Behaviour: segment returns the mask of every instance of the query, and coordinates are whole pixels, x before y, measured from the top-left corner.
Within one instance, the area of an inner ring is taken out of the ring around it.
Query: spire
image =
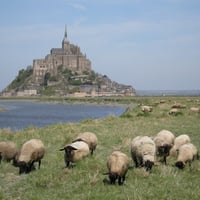
[[[67,38],[67,26],[65,24],[65,29],[64,38]]]
[[[68,39],[67,38],[67,26],[65,24],[65,29],[63,41],[62,40],[63,47],[65,43],[69,43]]]

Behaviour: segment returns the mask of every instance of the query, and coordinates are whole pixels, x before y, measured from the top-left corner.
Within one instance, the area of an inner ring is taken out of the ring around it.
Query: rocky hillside
[[[58,68],[58,72],[56,76],[51,75],[50,73],[46,73],[44,80],[42,84],[40,83],[34,82],[33,71],[32,67],[28,67],[25,69],[20,70],[16,78],[9,84],[7,88],[4,89],[1,95],[6,96],[32,96],[36,95],[57,96],[76,96],[80,97],[87,96],[135,96],[135,91],[133,87],[117,83],[118,82],[112,81],[108,76],[99,74],[93,71],[84,71],[81,75],[73,71],[65,69],[61,66]]]

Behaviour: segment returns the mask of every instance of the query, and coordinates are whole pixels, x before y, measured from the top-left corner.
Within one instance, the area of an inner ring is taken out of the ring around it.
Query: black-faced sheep
[[[188,135],[184,134],[177,136],[174,141],[174,144],[170,151],[170,155],[172,156],[176,156],[178,152],[181,145],[186,144],[191,142],[190,137]]]
[[[191,166],[192,161],[196,158],[197,159],[199,159],[198,151],[196,147],[196,146],[191,143],[187,143],[187,144],[182,145],[179,149],[178,157],[176,162],[175,165],[177,167],[180,169],[183,169],[185,167],[186,163],[189,163],[190,168]]]
[[[38,162],[39,164],[38,168],[40,168],[42,158],[43,158],[45,153],[45,149],[44,145],[41,140],[37,139],[31,139],[23,144],[22,146],[18,160],[17,166],[19,167],[19,174],[24,173],[28,173],[35,169],[34,164],[34,162]]]
[[[126,174],[129,168],[129,160],[128,156],[120,151],[115,151],[108,157],[107,162],[107,167],[109,172],[103,174],[109,176],[110,184],[115,184],[116,180],[118,180],[118,184],[121,185],[124,183]],[[105,183],[105,180],[104,181]]]
[[[152,112],[153,108],[152,106],[148,106],[144,105],[145,106],[141,106],[142,113],[143,112]]]
[[[4,141],[0,142],[0,162],[1,164],[1,160],[7,160],[5,161],[10,162],[12,160],[13,160],[13,164],[17,163],[16,162],[16,159],[19,152],[17,147],[15,143],[10,141]]]
[[[64,158],[65,164],[67,168],[68,166],[68,168],[73,166],[73,163],[89,155],[90,151],[89,152],[89,147],[87,143],[82,141],[76,141],[72,143],[67,145],[63,148],[60,149],[60,151],[65,151]]]
[[[155,162],[156,146],[154,142],[150,137],[146,136],[138,136],[134,138],[131,143],[131,155],[133,160],[135,164],[135,167],[145,167],[146,169],[146,171],[150,171]]]
[[[73,142],[78,141],[83,141],[87,143],[89,147],[91,154],[92,156],[93,154],[93,152],[96,148],[98,141],[97,137],[94,133],[90,132],[83,132],[85,133],[80,133],[77,137]]]
[[[156,136],[154,139],[154,141],[156,145],[156,152],[157,156],[163,156],[163,161],[166,165],[167,163],[166,159],[167,157],[168,155],[169,157],[170,150],[172,147],[173,146],[175,137],[173,133],[167,130],[161,130]]]

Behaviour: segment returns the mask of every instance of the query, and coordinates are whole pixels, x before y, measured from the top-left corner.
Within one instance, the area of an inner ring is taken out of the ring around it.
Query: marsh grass
[[[147,173],[144,169],[130,169],[127,174],[126,180],[123,186],[113,185],[104,185],[103,180],[106,176],[102,174],[107,172],[106,162],[107,156],[115,150],[121,150],[129,156],[132,167],[133,163],[130,156],[130,143],[133,137],[140,135],[145,135],[154,136],[162,129],[166,129],[172,131],[175,135],[186,134],[190,136],[193,143],[200,149],[200,115],[188,113],[191,106],[199,106],[200,98],[190,98],[189,102],[187,97],[164,97],[165,103],[159,104],[159,97],[149,98],[136,97],[133,101],[153,106],[153,112],[146,114],[142,114],[139,106],[133,110],[129,110],[120,117],[111,116],[101,119],[89,120],[84,120],[79,123],[56,124],[43,128],[29,127],[20,132],[15,132],[8,130],[0,130],[0,140],[11,140],[17,143],[19,148],[26,140],[33,138],[39,138],[44,142],[46,149],[46,154],[41,165],[41,169],[26,175],[18,176],[18,168],[13,167],[10,163],[2,162],[0,165],[0,199],[8,200],[11,199],[28,199],[32,200],[51,199],[55,200],[70,199],[96,199],[94,200],[107,199],[127,200],[162,199],[177,200],[190,199],[199,200],[200,194],[200,161],[193,162],[192,167],[186,166],[184,170],[179,170],[173,166],[177,158],[173,157],[167,158],[167,167],[158,162],[153,168],[151,173]],[[58,149],[69,143],[77,136],[78,132],[89,131],[96,133],[99,143],[94,155],[77,162],[75,167],[71,169],[64,168],[63,152]],[[182,103],[187,107],[180,110],[181,115],[174,116],[170,116],[168,112],[174,102]]]

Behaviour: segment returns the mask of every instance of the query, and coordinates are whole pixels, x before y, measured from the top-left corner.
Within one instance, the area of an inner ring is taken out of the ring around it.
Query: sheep
[[[89,155],[90,151],[89,152],[89,147],[87,143],[83,141],[76,141],[74,142],[70,143],[72,144],[68,144],[63,148],[61,148],[60,151],[65,151],[64,158],[65,164],[67,168],[73,167],[73,163]]]
[[[107,167],[109,172],[105,173],[104,174],[104,175],[108,175],[109,177],[110,184],[115,184],[116,180],[118,180],[118,184],[121,185],[124,183],[126,174],[129,168],[129,159],[127,155],[120,151],[115,151],[108,157],[107,162]],[[106,180],[104,178],[104,184]]]
[[[169,115],[177,115],[179,111],[178,110],[177,108],[173,108],[169,111]]]
[[[142,112],[152,112],[153,108],[152,106],[144,106],[146,105],[142,106],[141,107]]]
[[[161,130],[156,136],[154,139],[154,141],[156,145],[156,152],[157,156],[163,156],[163,161],[165,164],[166,166],[167,162],[166,159],[169,154],[170,150],[172,147],[173,146],[175,137],[173,133],[167,130]]]
[[[190,113],[200,113],[200,108],[196,107],[191,107],[190,109]]]
[[[188,163],[191,168],[191,164],[194,159],[199,159],[198,151],[195,145],[191,143],[188,143],[183,145],[179,148],[179,152],[177,160],[175,164],[176,167],[180,169],[184,169],[184,168],[187,162]]]
[[[85,133],[80,133],[77,137],[73,142],[78,141],[83,141],[87,143],[89,147],[91,154],[92,156],[93,154],[93,152],[96,148],[98,141],[97,137],[94,133],[88,132],[83,132]]]
[[[135,167],[145,167],[146,169],[146,171],[151,171],[152,167],[153,166],[155,162],[156,146],[154,142],[150,137],[146,136],[136,136],[131,142],[131,155],[132,159],[134,162],[135,163]]]
[[[179,104],[175,102],[171,107],[172,108],[176,108],[181,109],[186,108],[186,105]]]
[[[174,141],[174,144],[170,151],[170,155],[174,156],[172,155],[177,155],[179,149],[181,145],[186,144],[191,142],[190,137],[188,135],[184,134],[177,136]]]
[[[0,142],[0,162],[1,164],[1,160],[7,160],[5,161],[10,162],[12,160],[13,160],[13,164],[17,163],[16,162],[16,159],[19,152],[17,147],[15,143],[10,141],[4,141]]]
[[[44,156],[45,152],[45,148],[44,145],[40,139],[31,139],[23,144],[22,146],[18,160],[17,166],[19,167],[19,174],[26,173],[26,174],[31,172],[31,171],[35,169],[34,164],[34,162],[39,162],[38,169],[40,169],[41,161]]]

